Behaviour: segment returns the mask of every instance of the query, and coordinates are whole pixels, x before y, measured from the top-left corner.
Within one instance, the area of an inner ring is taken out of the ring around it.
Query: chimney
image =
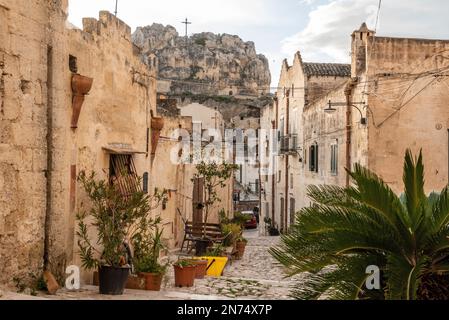
[[[375,36],[375,32],[371,30],[367,27],[366,23],[363,23],[359,30],[353,32],[352,37],[352,51],[351,49],[352,64],[351,68],[352,72],[352,77],[354,78],[359,76],[366,71],[368,55],[368,46],[371,38]]]

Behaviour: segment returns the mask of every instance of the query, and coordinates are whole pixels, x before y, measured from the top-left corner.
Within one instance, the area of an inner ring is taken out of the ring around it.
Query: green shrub
[[[222,232],[223,234],[228,236],[223,243],[223,245],[229,247],[234,245],[237,239],[241,236],[242,232],[242,228],[241,225],[233,223],[228,223],[230,224],[226,224],[222,225]]]
[[[243,228],[245,224],[248,219],[248,216],[241,214],[243,213],[238,212],[236,214],[235,212],[234,219],[233,218],[232,222],[239,225]]]

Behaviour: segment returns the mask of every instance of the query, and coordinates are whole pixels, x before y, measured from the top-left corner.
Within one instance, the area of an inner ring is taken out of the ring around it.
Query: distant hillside
[[[144,54],[154,53],[158,57],[159,69],[159,78],[177,80],[171,83],[171,92],[179,94],[186,93],[216,95],[260,95],[264,93],[268,93],[271,79],[267,57],[256,53],[254,42],[245,42],[238,36],[225,34],[219,35],[208,33],[195,34],[187,39],[179,34],[173,26],[164,26],[160,24],[154,24],[150,26],[137,28],[133,36],[134,43],[142,49]]]

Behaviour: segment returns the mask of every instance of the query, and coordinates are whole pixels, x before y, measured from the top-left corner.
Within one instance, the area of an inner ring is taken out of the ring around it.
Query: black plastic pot
[[[130,268],[118,268],[103,266],[99,268],[99,284],[100,294],[107,295],[123,295],[124,291],[128,278],[130,272]]]
[[[269,227],[269,235],[272,236],[279,236],[280,234],[279,230],[275,228],[271,227],[270,229]]]
[[[203,256],[205,255],[210,244],[210,241],[208,240],[198,240],[197,242],[196,240],[195,248],[196,256]]]

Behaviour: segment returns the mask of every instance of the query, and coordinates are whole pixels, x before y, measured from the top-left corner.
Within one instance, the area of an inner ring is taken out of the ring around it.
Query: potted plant
[[[206,233],[207,224],[212,210],[216,205],[222,201],[219,196],[218,189],[226,187],[229,180],[238,168],[238,166],[232,164],[202,161],[202,162],[196,165],[196,172],[191,181],[195,181],[200,179],[204,182],[203,195],[204,202],[200,204],[201,206],[200,210],[204,210],[204,214],[202,238],[201,240],[196,241],[196,255],[200,256],[204,255],[207,249],[211,245],[210,239],[207,238]]]
[[[242,228],[240,224],[234,223],[229,223],[227,224],[222,224],[221,229],[223,234],[227,236],[225,240],[223,241],[223,245],[226,247],[234,247],[238,238],[242,235]]]
[[[226,251],[222,244],[216,244],[209,248],[208,249],[206,253],[208,257],[226,257]]]
[[[183,260],[179,260],[174,264],[175,280],[175,286],[178,287],[191,287],[194,285],[194,281],[196,277],[196,265],[192,260],[188,260],[182,259]]]
[[[136,231],[136,225],[142,225],[143,220],[148,226],[155,223],[150,217],[152,198],[142,192],[136,191],[131,194],[123,195],[119,188],[105,180],[97,180],[95,172],[87,176],[85,172],[81,172],[77,178],[83,187],[91,203],[87,210],[82,203],[80,210],[77,214],[78,228],[77,234],[82,266],[88,270],[98,269],[99,286],[100,294],[115,295],[123,294],[130,272],[133,261],[128,239],[131,239]],[[95,240],[91,239],[91,229],[95,229],[97,235]],[[166,193],[161,194],[156,190],[155,195],[159,201]],[[136,184],[141,182],[136,180]]]
[[[192,261],[196,266],[196,273],[195,278],[198,279],[204,279],[207,273],[208,261],[209,260],[204,260],[200,258],[192,260]]]
[[[246,247],[248,241],[242,236],[241,237],[237,239],[236,244],[236,252],[237,250],[236,259],[239,260],[244,256],[244,255]]]
[[[145,279],[145,289],[151,291],[160,291],[163,278],[167,269],[167,265],[159,263],[160,252],[164,249],[163,241],[162,240],[163,230],[161,230],[156,226],[155,230],[152,232],[150,228],[146,228],[143,226],[142,230],[134,236],[133,242],[134,250],[134,264],[136,272],[138,273],[140,277]]]
[[[268,217],[267,216],[264,220],[266,227],[266,231],[269,235],[270,236],[279,236],[280,234],[279,230],[277,229],[273,223],[272,219]]]

